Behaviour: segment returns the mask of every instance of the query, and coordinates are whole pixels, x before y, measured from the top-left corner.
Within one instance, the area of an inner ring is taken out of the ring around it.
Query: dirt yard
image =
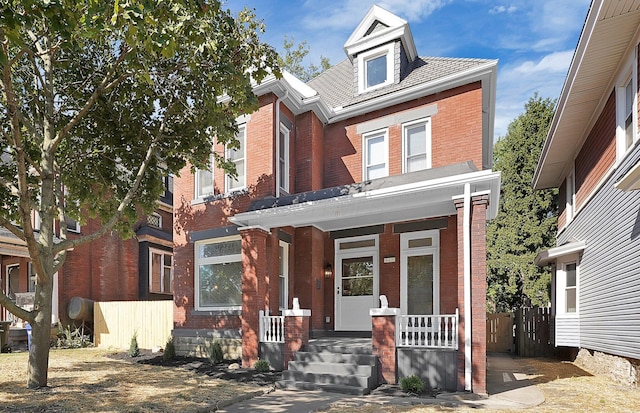
[[[235,401],[271,391],[281,374],[275,373],[260,374],[251,369],[230,370],[227,364],[213,366],[207,361],[191,359],[179,359],[175,362],[163,362],[161,356],[146,354],[133,360],[124,354],[95,349],[77,349],[73,350],[52,350],[49,374],[49,387],[34,391],[25,389],[27,353],[0,354],[0,412],[78,412],[83,411],[118,412],[196,412],[213,411]],[[546,399],[545,403],[530,410],[543,413],[584,411],[614,413],[640,411],[640,388],[619,385],[605,377],[592,375],[571,363],[548,359],[524,359],[530,373],[529,379],[540,388]],[[478,409],[453,408],[446,405],[412,406],[382,406],[373,404],[357,406],[339,405],[327,411],[331,413],[384,413],[470,412]]]
[[[0,354],[0,412],[83,412],[87,411],[116,412],[184,412],[213,411],[240,399],[254,396],[272,390],[279,374],[260,374],[252,370],[229,370],[227,365],[212,366],[208,361],[188,359],[181,359],[169,366],[163,361],[161,356],[145,354],[141,357],[132,359],[122,353],[113,354],[104,350],[92,349],[52,350],[50,354],[49,387],[33,391],[26,389],[27,353]]]

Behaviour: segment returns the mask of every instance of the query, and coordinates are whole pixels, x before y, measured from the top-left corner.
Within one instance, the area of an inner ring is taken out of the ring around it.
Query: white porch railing
[[[260,328],[259,335],[259,342],[284,343],[284,316],[269,316],[264,314],[264,310],[259,312],[259,324]]]
[[[453,315],[402,315],[396,316],[396,346],[401,347],[424,348],[449,349],[458,350],[458,309]]]

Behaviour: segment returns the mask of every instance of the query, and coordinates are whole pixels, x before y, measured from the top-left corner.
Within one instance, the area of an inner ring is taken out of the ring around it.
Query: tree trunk
[[[50,346],[50,340],[52,312],[53,276],[47,276],[45,282],[37,285],[34,305],[35,321],[31,324],[32,332],[31,345],[29,351],[28,365],[27,384],[27,388],[38,388],[47,386],[48,374],[48,366]]]

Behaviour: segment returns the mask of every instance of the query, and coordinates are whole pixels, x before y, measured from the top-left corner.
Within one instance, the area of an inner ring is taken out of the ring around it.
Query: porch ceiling
[[[238,214],[233,217],[232,221],[241,226],[258,226],[266,228],[315,226],[323,231],[331,231],[380,224],[451,215],[456,213],[452,198],[460,197],[463,193],[465,184],[470,183],[472,192],[481,192],[490,194],[490,200],[486,218],[492,219],[497,211],[500,183],[500,174],[489,170],[479,171],[379,188],[331,198],[309,201],[265,209],[261,209]]]

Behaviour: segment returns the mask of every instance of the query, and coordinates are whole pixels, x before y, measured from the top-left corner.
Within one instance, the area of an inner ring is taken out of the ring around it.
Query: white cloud
[[[516,6],[512,5],[508,6],[501,5],[499,6],[495,6],[489,10],[489,14],[499,14],[504,13],[511,14],[515,12],[518,8]]]
[[[515,73],[527,75],[539,72],[561,72],[566,74],[566,72],[571,62],[573,55],[573,50],[567,50],[565,51],[555,52],[545,56],[537,62],[531,61],[527,61],[514,68]]]

